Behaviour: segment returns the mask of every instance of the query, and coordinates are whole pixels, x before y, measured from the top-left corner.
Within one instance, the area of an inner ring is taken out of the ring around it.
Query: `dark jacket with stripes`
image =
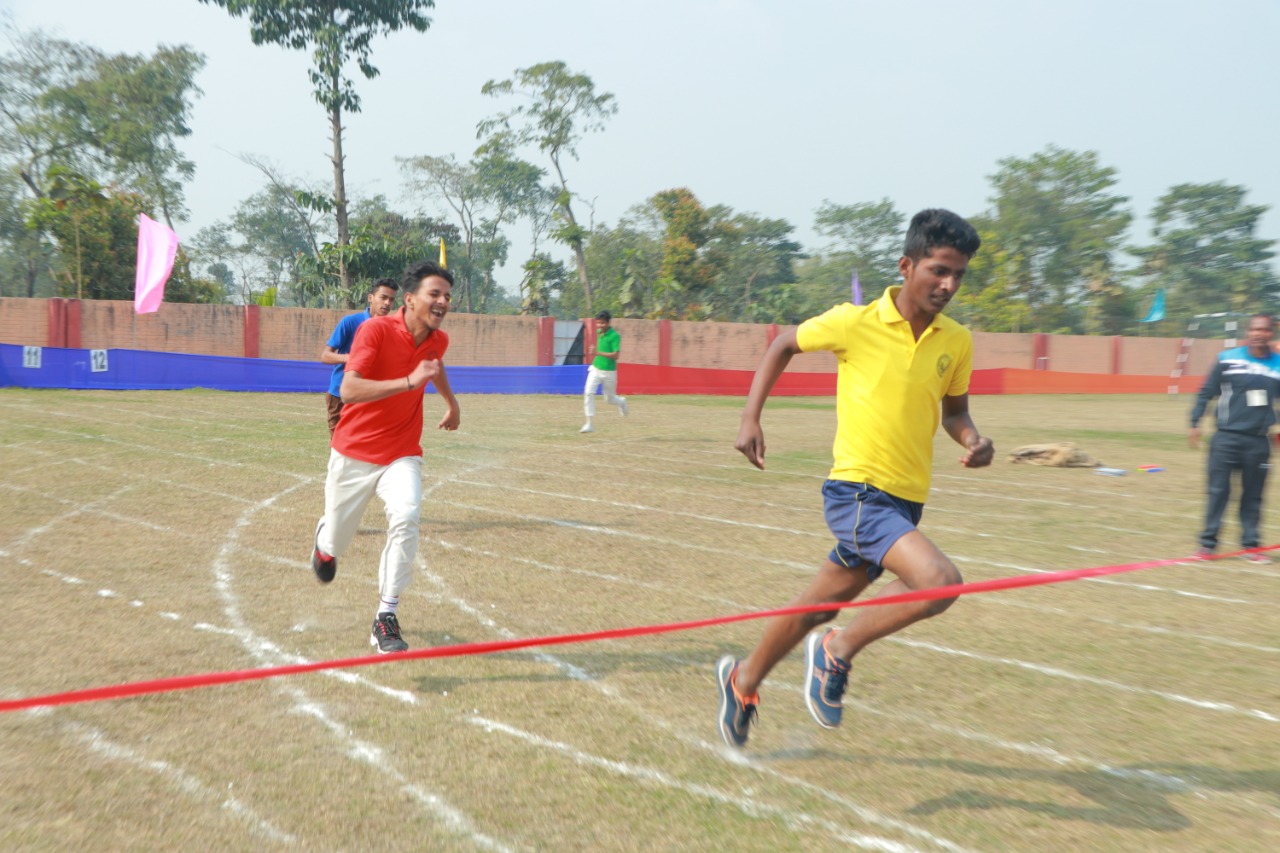
[[[1280,355],[1271,352],[1264,360],[1249,355],[1247,347],[1242,346],[1223,352],[1198,393],[1190,417],[1191,426],[1196,428],[1213,398],[1218,398],[1215,413],[1218,429],[1254,435],[1265,435],[1271,425],[1277,422],[1275,405],[1280,393]]]

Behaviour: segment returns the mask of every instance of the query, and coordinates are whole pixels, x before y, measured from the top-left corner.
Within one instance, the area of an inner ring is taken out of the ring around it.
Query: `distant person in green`
[[[611,325],[611,312],[602,309],[596,316],[597,345],[595,358],[589,367],[584,392],[584,411],[586,420],[579,433],[590,433],[594,431],[593,420],[595,413],[595,395],[602,387],[606,403],[618,406],[620,413],[625,417],[629,412],[626,398],[617,396],[617,361],[620,354],[620,335]]]
[[[765,442],[760,420],[765,401],[794,354],[829,350],[838,360],[834,464],[822,488],[826,521],[836,543],[810,584],[790,605],[820,605],[853,601],[886,569],[895,577],[877,597],[960,584],[963,579],[954,563],[918,529],[930,486],[935,434],[939,425],[963,449],[958,462],[969,469],[991,465],[994,453],[992,441],[980,434],[969,413],[968,396],[972,362],[972,337],[968,330],[944,314],[981,242],[972,225],[949,210],[930,209],[913,216],[898,267],[903,282],[869,305],[841,304],[773,340],[753,378],[735,445],[755,467],[764,468]],[[805,645],[805,703],[817,724],[829,729],[841,724],[843,697],[854,657],[873,642],[947,609],[954,597],[867,608],[842,628],[808,632],[838,615],[834,609],[771,618],[754,650],[742,660],[726,654],[716,666],[720,701],[718,720],[721,736],[732,748],[745,746],[759,701],[757,690],[771,669],[808,635]]]

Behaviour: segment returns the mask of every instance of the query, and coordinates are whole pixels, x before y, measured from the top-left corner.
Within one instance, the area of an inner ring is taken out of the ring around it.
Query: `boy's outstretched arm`
[[[801,352],[797,344],[795,330],[790,330],[780,335],[771,343],[754,375],[742,416],[740,430],[734,447],[746,456],[750,462],[758,468],[764,470],[765,443],[760,418],[764,404],[778,378],[782,374],[793,355]]]
[[[944,396],[942,400],[942,424],[947,433],[967,451],[959,460],[962,465],[972,468],[988,466],[994,459],[994,447],[991,440],[980,435],[969,413],[968,394],[952,396]]]

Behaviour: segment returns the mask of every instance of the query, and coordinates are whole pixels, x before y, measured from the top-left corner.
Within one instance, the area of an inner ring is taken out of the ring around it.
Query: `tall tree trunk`
[[[350,279],[346,261],[345,252],[350,243],[350,237],[344,174],[344,160],[342,144],[342,119],[338,96],[338,80],[336,70],[331,78],[334,105],[330,110],[331,129],[333,146],[334,194],[335,217],[337,229],[337,244],[339,248],[339,268],[341,285],[344,291],[348,291],[350,287]]]
[[[556,153],[552,152],[551,159],[559,180],[563,194],[562,212],[576,235],[572,241],[579,281],[583,289],[586,312],[587,317],[593,316],[591,288],[587,273],[583,241],[579,235],[578,225],[570,204],[571,195],[569,191]]]

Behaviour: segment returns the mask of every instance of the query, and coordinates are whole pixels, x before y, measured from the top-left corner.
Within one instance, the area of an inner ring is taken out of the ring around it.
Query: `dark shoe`
[[[337,563],[337,558],[323,553],[318,549],[318,535],[324,524],[323,518],[318,521],[313,542],[313,552],[311,560],[311,565],[318,580],[322,583],[330,583],[336,575]]]
[[[371,644],[382,654],[408,650],[408,645],[403,641],[397,618],[394,613],[379,613],[374,622],[370,639]]]
[[[717,683],[720,695],[720,706],[718,723],[721,734],[726,744],[732,747],[741,748],[747,743],[750,725],[757,715],[758,695],[743,697],[733,684],[740,662],[731,656],[724,656],[719,661],[717,667]]]
[[[1195,558],[1203,560],[1207,560],[1212,558],[1214,554],[1214,550],[1203,546],[1198,548],[1195,554]]]
[[[805,692],[806,704],[815,721],[825,728],[835,728],[840,724],[842,715],[842,698],[846,688],[850,665],[827,653],[825,640],[835,629],[812,633],[806,640],[806,673]]]

